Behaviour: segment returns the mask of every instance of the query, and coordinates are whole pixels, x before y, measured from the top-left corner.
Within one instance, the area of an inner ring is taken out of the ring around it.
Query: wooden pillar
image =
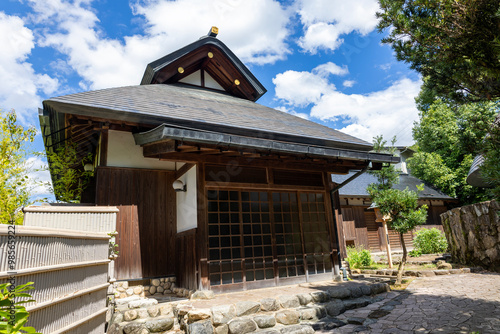
[[[197,242],[198,276],[198,288],[201,290],[206,290],[210,288],[208,268],[208,232],[207,209],[207,193],[205,185],[205,167],[203,163],[198,163],[197,168],[197,233],[196,238]]]

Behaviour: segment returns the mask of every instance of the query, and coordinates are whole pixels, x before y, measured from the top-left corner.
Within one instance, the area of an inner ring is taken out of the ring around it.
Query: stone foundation
[[[443,226],[449,246],[453,261],[454,262],[467,265],[479,266],[492,271],[500,272],[500,220],[499,216],[500,208],[500,204],[494,200],[490,202],[484,202],[453,209],[442,214],[441,217]]]
[[[144,297],[167,295],[174,295],[178,297],[190,298],[194,291],[183,288],[176,287],[176,277],[167,277],[165,278],[150,279],[148,285],[135,284],[135,282],[121,281],[113,283],[113,294],[116,299],[121,299],[133,296]]]
[[[191,302],[187,301],[158,304],[157,300],[134,296],[116,301],[116,308],[109,324],[108,334],[139,333],[143,334],[154,333],[203,333],[240,334],[264,330],[269,333],[314,333],[313,325],[322,319],[330,319],[335,322],[337,316],[348,310],[365,306],[383,299],[385,295],[390,289],[386,283],[375,283],[373,284],[353,284],[334,286],[325,291],[320,290],[309,293],[302,293],[294,295],[283,295],[272,298],[264,298],[259,301],[236,301],[229,305],[220,305],[209,308],[194,308]]]

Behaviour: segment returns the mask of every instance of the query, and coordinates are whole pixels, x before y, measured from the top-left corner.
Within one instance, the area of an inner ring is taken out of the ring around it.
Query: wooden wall
[[[170,276],[175,274],[176,255],[175,251],[176,237],[176,214],[175,205],[176,199],[172,184],[174,180],[174,172],[168,171],[149,170],[107,167],[99,167],[97,171],[96,192],[96,205],[116,205],[120,211],[117,217],[117,234],[116,241],[119,246],[119,255],[115,265],[115,274],[117,279],[133,279]]]
[[[177,268],[182,269],[177,271],[177,285],[181,287],[194,290],[198,289],[197,280],[196,244],[196,229],[190,229],[192,230],[185,231],[178,234],[176,240]]]

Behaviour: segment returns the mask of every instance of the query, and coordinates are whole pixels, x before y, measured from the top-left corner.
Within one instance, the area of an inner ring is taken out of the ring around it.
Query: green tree
[[[92,163],[92,153],[82,157],[79,154],[77,145],[73,143],[67,143],[60,146],[54,151],[47,151],[47,159],[49,163],[52,176],[52,184],[47,184],[51,192],[54,193],[59,201],[69,203],[79,203],[81,199],[82,193],[89,183],[93,175],[93,171],[85,171],[83,167],[87,163]]]
[[[31,192],[32,188],[28,177],[29,167],[27,163],[28,156],[30,152],[29,144],[33,142],[35,137],[36,131],[34,127],[25,128],[17,123],[16,113],[12,111],[0,115],[0,223],[5,224],[14,221],[19,225],[22,221],[22,213],[16,213],[16,209],[22,206],[27,206],[30,202]]]
[[[388,169],[383,173],[376,174],[379,183],[370,184],[367,189],[373,201],[382,214],[389,217],[388,223],[391,228],[398,232],[400,236],[400,240],[403,250],[403,255],[399,266],[396,284],[401,284],[402,280],[402,276],[407,259],[408,254],[404,238],[404,234],[412,230],[417,226],[425,223],[427,216],[427,206],[425,205],[418,207],[418,193],[407,188],[404,190],[399,190],[388,187],[388,179],[394,180],[399,178],[398,172],[394,169]],[[380,137],[374,137],[374,149],[378,152],[385,152],[385,141]],[[389,176],[390,172],[393,176]]]
[[[498,116],[495,122],[491,127],[489,132],[484,141],[484,155],[485,161],[483,167],[481,171],[483,176],[488,179],[491,185],[490,195],[498,201],[500,201],[500,131],[500,116]]]
[[[433,101],[420,104],[419,122],[414,125],[413,136],[417,144],[417,152],[407,161],[413,175],[434,186],[450,196],[459,198],[460,204],[468,204],[487,199],[487,190],[470,186],[466,182],[466,178],[474,157],[482,152],[484,138],[491,128],[491,124],[498,109],[498,104],[491,102],[482,102],[463,104],[450,103],[434,96]],[[426,87],[421,90],[425,95]]]
[[[381,41],[391,45],[398,60],[409,63],[410,67],[427,78],[427,85],[443,97],[449,97],[458,101],[472,101],[496,99],[500,98],[500,45],[499,41],[500,31],[500,4],[497,0],[379,0],[381,11],[376,14],[380,20],[378,26],[380,32],[390,28],[388,36]]]

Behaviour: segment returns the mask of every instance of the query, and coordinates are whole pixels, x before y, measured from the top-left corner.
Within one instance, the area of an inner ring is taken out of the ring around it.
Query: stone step
[[[315,332],[311,324],[327,318],[330,324],[338,316],[348,310],[366,306],[383,299],[390,289],[387,283],[362,283],[348,282],[308,293],[273,296],[256,301],[236,301],[231,304],[213,306],[209,308],[194,308],[192,301],[187,301],[160,303],[154,299],[133,300],[116,308],[110,323],[108,333],[112,334],[133,333],[154,333],[158,332],[175,333],[233,333],[237,334],[251,332],[304,333]]]

